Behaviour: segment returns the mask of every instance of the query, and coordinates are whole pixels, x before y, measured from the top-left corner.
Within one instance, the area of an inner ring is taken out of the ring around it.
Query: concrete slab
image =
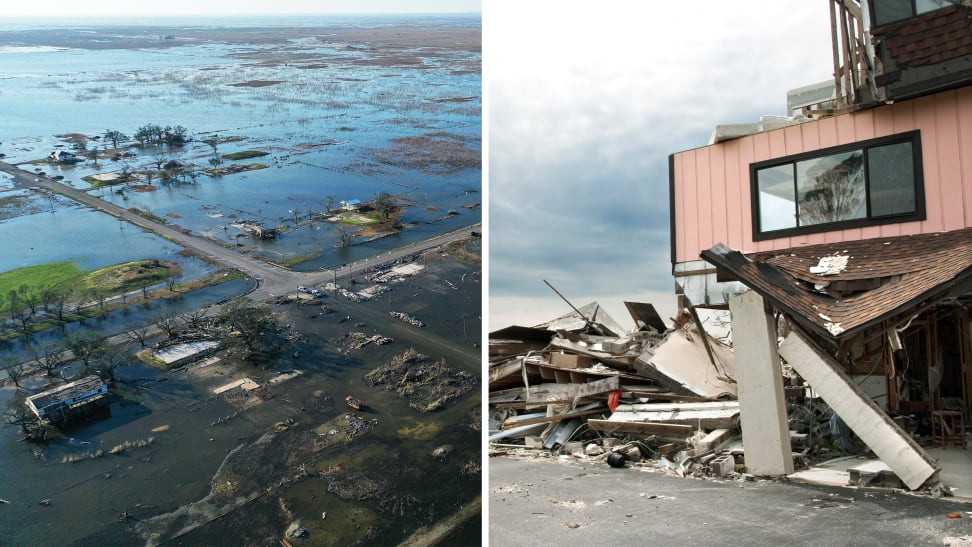
[[[218,346],[219,342],[211,340],[201,340],[199,341],[188,342],[165,347],[154,352],[155,356],[167,364],[175,363],[212,349]]]
[[[911,489],[917,489],[934,477],[938,469],[918,444],[880,409],[841,369],[840,365],[813,345],[798,331],[793,330],[780,345],[779,352],[795,370],[847,424],[862,441]],[[745,425],[746,416],[744,412],[742,418]]]
[[[941,468],[939,475],[940,480],[947,486],[951,488],[953,495],[966,501],[972,502],[972,450],[953,447],[944,448],[940,447],[926,448],[926,452],[932,460],[936,462]]]

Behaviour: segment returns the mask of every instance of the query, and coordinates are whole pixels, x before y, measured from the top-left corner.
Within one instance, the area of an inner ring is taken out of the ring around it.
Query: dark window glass
[[[925,218],[922,199],[919,132],[913,132],[758,163],[751,166],[754,188],[753,196],[755,235],[756,240],[776,237]]]
[[[872,216],[880,216],[911,213],[916,211],[914,157],[911,141],[883,146],[875,147],[868,150],[868,170],[870,185],[870,204]]]
[[[874,26],[878,26],[906,19],[947,7],[954,4],[956,0],[873,0],[872,4],[874,17]]]

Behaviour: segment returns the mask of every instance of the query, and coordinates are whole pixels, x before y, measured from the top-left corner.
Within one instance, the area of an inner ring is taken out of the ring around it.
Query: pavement
[[[859,489],[801,484],[782,480],[720,480],[676,477],[661,471],[635,467],[616,469],[602,463],[546,458],[497,456],[488,459],[489,490],[488,494],[489,546],[609,545],[863,545],[951,545],[972,546],[972,504],[946,498],[877,489]]]

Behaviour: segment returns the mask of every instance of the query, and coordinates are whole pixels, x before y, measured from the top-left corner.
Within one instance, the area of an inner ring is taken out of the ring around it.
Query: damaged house
[[[790,116],[716,128],[709,145],[670,156],[672,258],[679,308],[708,317],[731,315],[741,417],[747,464],[760,474],[778,475],[792,472],[785,400],[778,363],[781,357],[910,489],[932,481],[939,469],[894,416],[912,415],[928,427],[934,445],[963,445],[972,407],[972,168],[972,2],[901,2],[886,0],[832,0],[834,80],[794,90],[788,96]]]
[[[939,486],[950,472],[940,455],[947,447],[964,446],[972,405],[972,125],[972,2],[902,2],[887,0],[830,0],[835,78],[788,93],[789,116],[717,127],[707,146],[670,155],[671,248],[678,312],[667,325],[650,304],[626,303],[636,328],[627,333],[594,302],[547,323],[530,327],[513,326],[489,334],[490,443],[496,451],[529,448],[604,459],[623,451],[623,459],[684,474],[783,476],[838,455],[869,450],[881,461],[847,465],[845,484],[903,486],[912,490]],[[962,458],[949,478],[962,477],[961,495],[969,498],[968,461]]]

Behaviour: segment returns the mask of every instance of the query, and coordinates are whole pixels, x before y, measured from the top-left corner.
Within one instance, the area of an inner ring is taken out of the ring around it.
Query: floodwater
[[[3,160],[60,177],[76,188],[87,188],[86,175],[147,170],[162,158],[196,166],[197,177],[167,184],[146,179],[151,191],[113,187],[91,191],[107,200],[152,213],[192,232],[271,260],[291,259],[306,270],[342,264],[479,222],[481,90],[478,17],[372,19],[175,21],[168,28],[65,26],[53,32],[36,23],[0,32],[0,111],[4,112]],[[0,426],[0,500],[0,544],[145,544],[176,536],[185,544],[276,544],[288,524],[301,519],[314,545],[392,544],[455,513],[480,495],[480,386],[445,408],[425,415],[387,391],[365,385],[363,373],[410,348],[476,376],[480,374],[481,293],[479,264],[468,265],[431,253],[421,260],[427,269],[373,301],[355,304],[330,295],[323,300],[335,313],[289,304],[274,309],[303,336],[298,355],[257,364],[231,360],[167,373],[139,365],[121,368],[109,416],[71,427],[64,438],[40,446],[22,442],[16,427]],[[163,239],[76,204],[20,190],[0,176],[0,198],[17,197],[18,210],[0,209],[0,270],[70,259],[87,269],[148,256],[177,260],[187,280],[213,272],[211,264],[178,254],[179,248]],[[55,149],[71,150],[73,133],[88,137],[87,148],[105,148],[99,137],[108,129],[130,134],[147,123],[185,126],[195,140],[182,148],[136,148],[132,157],[59,166],[36,162]],[[316,218],[331,202],[372,197],[389,191],[403,207],[400,234],[338,248],[339,227]],[[167,301],[138,306],[66,328],[113,333],[163,310],[182,311],[220,301],[246,290],[245,282],[230,282]],[[349,442],[337,442],[299,462],[316,429],[340,422],[347,411],[342,398],[350,393],[365,401],[371,430]],[[238,396],[213,396],[212,388],[244,376],[263,382],[294,368],[304,374],[270,388],[268,398],[248,407]],[[214,149],[202,139],[216,139],[219,155],[249,149],[269,154],[239,163],[261,162],[268,168],[214,177],[202,174]],[[392,343],[343,352],[340,339],[351,330],[393,337]],[[254,241],[230,224],[235,220],[254,220],[283,231],[277,239]],[[260,493],[242,506],[205,501],[212,491],[237,487]],[[481,528],[476,517],[451,536],[451,544],[478,543]],[[403,311],[427,323],[422,329],[389,318],[388,311]],[[241,473],[238,485],[215,483],[220,469]],[[137,440],[144,443],[115,456],[110,448]],[[9,387],[0,391],[0,405],[6,407],[14,393]],[[24,355],[18,341],[3,354]],[[433,457],[434,448],[448,446],[446,457]],[[60,336],[52,331],[38,336],[41,342]]]

